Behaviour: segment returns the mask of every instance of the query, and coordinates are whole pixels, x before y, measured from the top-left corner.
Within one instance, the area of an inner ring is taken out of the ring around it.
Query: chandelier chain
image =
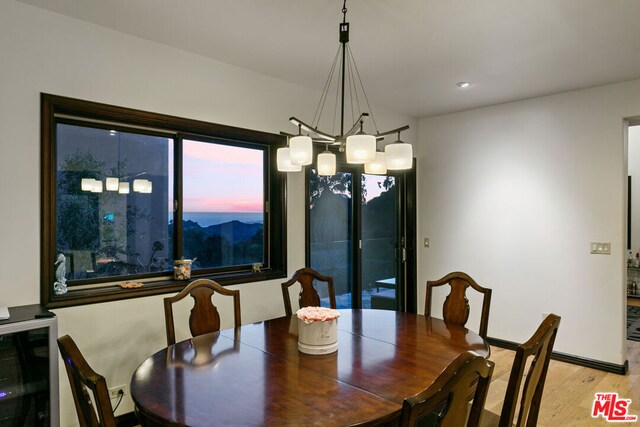
[[[321,118],[326,101],[333,76],[335,73],[336,65],[338,61],[340,54],[341,48],[339,47],[336,53],[333,63],[326,81],[322,92],[320,101],[316,109],[312,122],[312,126],[319,127],[320,118]]]
[[[347,56],[348,72],[350,88],[350,93],[351,111],[352,115],[351,120],[353,123],[356,119],[356,111],[354,111],[354,97],[355,99],[355,104],[357,108],[357,116],[359,116],[362,112],[360,105],[358,94],[357,86],[355,82],[351,57]]]
[[[340,88],[340,80],[337,80],[336,87],[336,91],[334,107],[334,115],[332,123],[332,133],[334,134],[336,133],[336,129],[338,109],[338,103]],[[342,131],[341,129],[341,133],[342,135]],[[342,50],[342,48],[339,49]]]
[[[375,129],[377,134],[380,133],[377,126],[366,92],[356,63],[349,45],[347,45],[347,49],[352,62],[353,62],[357,77],[361,87],[367,106],[369,112]]]

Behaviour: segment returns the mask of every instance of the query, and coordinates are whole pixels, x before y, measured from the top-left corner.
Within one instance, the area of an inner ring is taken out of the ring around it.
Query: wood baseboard
[[[629,368],[628,359],[621,365],[597,360],[560,352],[553,351],[551,358],[560,361],[603,371],[623,375],[627,375]],[[515,350],[519,344],[515,342],[500,339],[491,337],[488,337],[487,340],[490,345],[511,350]]]

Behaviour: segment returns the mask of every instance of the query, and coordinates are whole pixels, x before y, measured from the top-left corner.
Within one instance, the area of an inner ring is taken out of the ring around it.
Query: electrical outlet
[[[121,386],[112,387],[108,389],[110,399],[114,399],[119,398],[121,394],[125,396],[128,392],[127,387],[126,385],[119,385]]]

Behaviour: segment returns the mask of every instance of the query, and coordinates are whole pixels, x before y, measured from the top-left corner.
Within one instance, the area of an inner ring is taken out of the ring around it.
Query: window
[[[192,277],[207,277],[226,284],[285,277],[284,175],[276,172],[274,152],[283,139],[276,135],[42,94],[42,271],[41,296],[44,306],[55,307],[91,303],[176,291],[186,284],[172,278],[173,260],[194,259]],[[142,282],[144,286],[137,289],[120,289],[119,284],[125,281]],[[56,291],[61,275],[66,279],[67,293]]]
[[[72,124],[60,119],[56,125],[56,251],[65,256],[66,277],[70,287],[107,278],[117,278],[156,272],[169,272],[172,267],[173,256],[170,243],[170,226],[173,221],[173,191],[169,167],[173,160],[173,139],[165,137],[98,128],[85,124]]]
[[[186,258],[195,259],[193,269],[206,271],[217,268],[232,268],[243,265],[263,264],[264,260],[263,230],[264,216],[264,173],[265,151],[258,147],[226,145],[210,141],[197,140],[195,138],[182,140],[183,154],[183,254]]]

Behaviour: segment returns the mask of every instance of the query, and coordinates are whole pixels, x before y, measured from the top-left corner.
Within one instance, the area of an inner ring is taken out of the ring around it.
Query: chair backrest
[[[415,395],[405,398],[403,403],[400,426],[415,426],[422,417],[433,418],[434,425],[444,426],[463,426],[467,418],[469,399],[469,390],[477,380],[467,426],[478,426],[486,398],[488,388],[495,364],[474,352],[469,351],[460,355],[446,368],[430,386]]]
[[[517,347],[516,353],[507,388],[499,423],[499,426],[512,426],[517,407],[519,408],[516,426],[525,426],[532,427],[536,425],[542,397],[544,385],[551,355],[561,318],[554,314],[549,314],[542,322],[532,337],[526,342]],[[529,357],[531,362],[525,376],[525,371]],[[526,379],[521,391],[521,382],[526,375]],[[518,397],[521,392],[521,398],[518,406]]]
[[[240,294],[239,290],[229,290],[223,287],[219,284],[209,279],[200,279],[192,282],[176,295],[164,299],[165,318],[167,341],[168,345],[175,345],[175,330],[174,326],[172,305],[190,295],[194,300],[194,304],[189,317],[189,326],[192,336],[196,336],[220,330],[220,315],[215,305],[212,303],[211,298],[214,293],[218,293],[227,296],[232,296],[234,305],[234,327],[241,327]]]
[[[336,302],[334,285],[332,276],[325,276],[310,268],[303,268],[296,271],[290,280],[281,284],[286,314],[288,316],[292,316],[292,310],[291,301],[289,293],[289,287],[299,281],[301,288],[299,296],[299,307],[317,306],[321,305],[319,295],[313,285],[314,280],[327,283],[330,302],[330,308],[336,309]]]
[[[111,406],[107,385],[104,377],[95,372],[89,365],[70,336],[66,335],[57,339],[60,353],[65,366],[72,392],[79,421],[80,427],[115,427],[116,423]],[[95,403],[95,409],[93,404],[88,389],[92,392]]]
[[[483,299],[479,335],[486,340],[491,298],[491,289],[480,286],[467,274],[460,272],[453,272],[448,274],[439,280],[427,282],[425,304],[425,316],[431,316],[431,311],[432,289],[449,283],[451,289],[449,294],[446,298],[443,307],[443,318],[445,322],[461,326],[465,326],[469,316],[470,311],[469,302],[466,296],[466,289],[470,287],[483,294]]]

